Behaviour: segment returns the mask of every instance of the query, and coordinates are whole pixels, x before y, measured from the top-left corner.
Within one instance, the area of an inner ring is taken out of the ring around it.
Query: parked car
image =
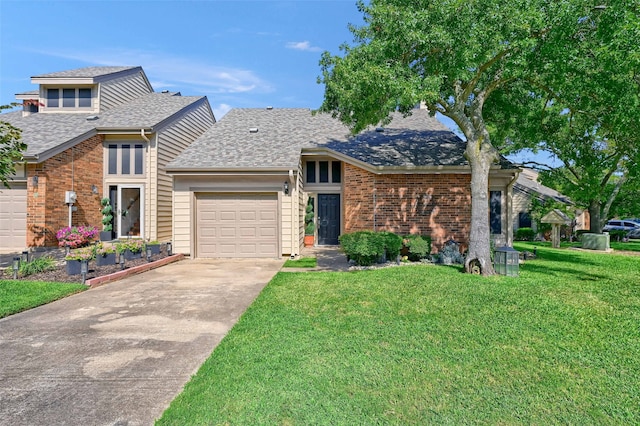
[[[632,230],[627,233],[626,237],[632,239],[640,239],[640,228],[637,228]]]
[[[626,221],[630,221],[640,224],[640,218],[626,218],[622,220]]]
[[[624,220],[609,220],[605,226],[603,227],[603,231],[607,232],[616,230],[627,231],[631,231],[640,228],[640,224],[632,221]]]

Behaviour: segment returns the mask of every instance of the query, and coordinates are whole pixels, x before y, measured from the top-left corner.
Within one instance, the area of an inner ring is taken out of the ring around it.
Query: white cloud
[[[155,90],[161,90],[167,88],[173,88],[185,94],[198,94],[204,92],[216,94],[223,93],[268,93],[273,91],[271,84],[261,78],[251,70],[210,64],[191,58],[173,56],[160,52],[145,52],[137,50],[117,49],[107,49],[100,51],[83,52],[65,51],[56,51],[50,50],[37,52],[45,55],[81,61],[91,65],[141,65],[150,79],[154,81],[153,86]]]
[[[232,109],[231,105],[226,104],[222,103],[212,108],[216,120],[220,120],[224,115]]]
[[[322,48],[316,46],[312,46],[310,42],[308,41],[303,41],[301,42],[287,42],[286,44],[286,48],[297,50],[313,52],[317,52],[322,50]]]

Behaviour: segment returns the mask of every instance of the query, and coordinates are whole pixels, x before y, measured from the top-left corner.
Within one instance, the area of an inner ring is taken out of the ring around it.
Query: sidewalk
[[[317,246],[313,247],[304,247],[301,251],[301,257],[317,257],[317,267],[313,268],[286,268],[282,271],[291,272],[327,271],[348,271],[351,265],[348,262],[345,254],[341,252],[339,246]]]

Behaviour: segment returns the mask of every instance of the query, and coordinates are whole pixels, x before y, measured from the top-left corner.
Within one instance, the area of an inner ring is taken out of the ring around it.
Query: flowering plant
[[[108,254],[114,253],[116,252],[115,248],[113,244],[104,244],[101,242],[96,245],[96,255],[103,256],[103,257],[107,255]]]
[[[58,246],[63,247],[76,248],[85,246],[99,234],[97,227],[80,226],[78,227],[66,227],[61,229],[56,233],[56,237],[58,240]]]
[[[116,248],[117,253],[121,253],[128,249],[131,253],[139,253],[143,251],[145,244],[143,240],[139,239],[130,239],[126,240],[122,240],[117,243]]]
[[[92,260],[95,256],[95,252],[93,247],[86,247],[72,250],[65,256],[65,260]]]

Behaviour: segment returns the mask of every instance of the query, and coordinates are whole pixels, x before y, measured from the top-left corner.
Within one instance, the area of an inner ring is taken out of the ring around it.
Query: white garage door
[[[10,189],[5,188],[0,185],[0,251],[6,251],[23,250],[26,246],[26,230],[27,208],[27,194],[26,185],[23,187],[18,186],[15,182]]]
[[[278,233],[277,194],[234,194],[202,193],[196,195],[196,256],[202,258],[243,258],[278,257]]]

